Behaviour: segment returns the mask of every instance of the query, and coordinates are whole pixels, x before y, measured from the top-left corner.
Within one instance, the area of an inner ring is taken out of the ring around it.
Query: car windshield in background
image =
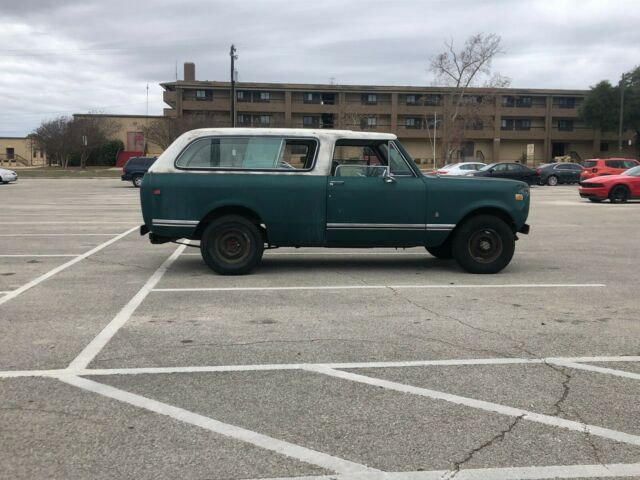
[[[624,174],[622,175],[636,177],[640,177],[640,166],[636,166],[636,167],[631,168],[622,173]]]

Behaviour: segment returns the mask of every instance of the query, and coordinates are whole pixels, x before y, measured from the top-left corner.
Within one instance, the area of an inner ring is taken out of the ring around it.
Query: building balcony
[[[418,105],[408,105],[399,103],[397,109],[398,115],[415,116],[433,116],[434,113],[438,115],[438,116],[442,116],[443,110],[443,106],[425,106],[417,104]]]
[[[575,108],[562,108],[554,105],[551,110],[551,117],[569,118],[573,118],[578,117],[578,111],[577,107]]]
[[[177,100],[177,95],[175,91],[164,91],[163,94],[163,101],[169,105],[175,108]]]
[[[589,127],[573,127],[573,130],[562,130],[554,127],[551,131],[551,139],[554,140],[569,141],[576,140],[593,141],[595,134],[594,130]]]
[[[280,101],[275,101],[273,100],[269,102],[236,102],[236,112],[254,112],[275,113],[273,112],[284,113],[285,111],[285,104],[284,100]],[[230,108],[229,102],[227,100],[227,110],[231,109]]]
[[[229,99],[217,98],[212,101],[184,100],[182,102],[182,111],[223,111],[230,112],[230,103]]]
[[[307,103],[300,102],[292,102],[291,107],[292,113],[314,113],[318,114],[327,113],[338,113],[339,106],[336,104]]]
[[[544,126],[532,126],[528,129],[512,129],[506,130],[500,129],[499,134],[501,139],[528,140],[544,140],[546,135],[546,130]]]
[[[530,107],[501,107],[500,112],[501,116],[520,117],[524,117],[528,118],[535,117],[546,117],[546,106],[533,105]]]

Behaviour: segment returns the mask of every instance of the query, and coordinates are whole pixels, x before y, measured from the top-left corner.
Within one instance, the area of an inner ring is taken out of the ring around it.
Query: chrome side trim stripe
[[[456,224],[402,224],[352,223],[327,223],[326,230],[415,230],[438,231],[450,231],[455,228]]]
[[[199,221],[191,220],[182,220],[160,219],[152,219],[152,224],[155,226],[183,227],[194,227],[198,225]]]

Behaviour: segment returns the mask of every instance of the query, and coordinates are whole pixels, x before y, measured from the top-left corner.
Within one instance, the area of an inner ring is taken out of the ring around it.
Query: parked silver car
[[[11,182],[13,182],[18,180],[18,176],[16,172],[8,169],[0,168],[0,183],[4,183],[5,184]]]

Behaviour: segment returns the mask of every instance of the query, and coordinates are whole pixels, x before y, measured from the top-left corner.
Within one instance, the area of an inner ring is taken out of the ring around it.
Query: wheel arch
[[[499,207],[491,206],[483,206],[474,209],[465,214],[456,225],[456,229],[455,227],[451,234],[452,236],[458,227],[466,222],[470,218],[483,214],[495,216],[506,222],[515,234],[517,230],[516,224],[513,218],[506,210]]]
[[[217,219],[225,215],[238,215],[248,219],[253,223],[258,226],[263,235],[265,242],[267,242],[267,231],[266,226],[259,214],[254,209],[241,205],[226,205],[215,208],[210,211],[201,219],[194,232],[192,238],[195,239],[200,239],[204,231],[208,225]]]

